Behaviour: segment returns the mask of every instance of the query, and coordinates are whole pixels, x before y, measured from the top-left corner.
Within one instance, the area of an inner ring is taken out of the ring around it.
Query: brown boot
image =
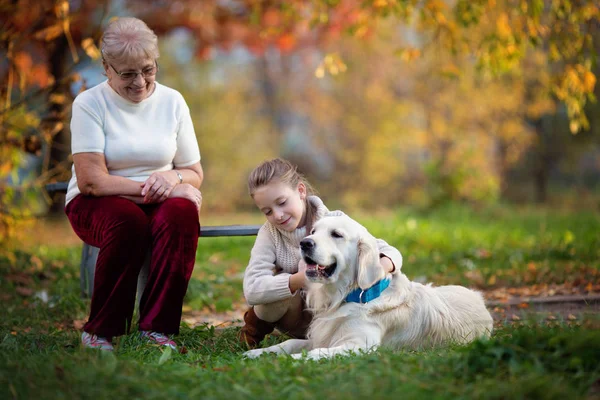
[[[265,321],[258,318],[252,306],[244,315],[244,320],[245,324],[238,333],[238,337],[241,342],[246,343],[249,348],[256,348],[266,335],[271,333],[275,328],[275,323]]]

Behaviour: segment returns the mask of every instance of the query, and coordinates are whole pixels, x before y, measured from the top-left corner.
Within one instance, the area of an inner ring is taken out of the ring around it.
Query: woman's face
[[[122,97],[134,103],[138,103],[149,97],[153,92],[156,75],[157,65],[156,61],[148,58],[140,60],[129,60],[123,63],[111,64],[104,62],[104,68],[109,81],[109,85]],[[127,73],[137,73],[134,78],[127,77]]]

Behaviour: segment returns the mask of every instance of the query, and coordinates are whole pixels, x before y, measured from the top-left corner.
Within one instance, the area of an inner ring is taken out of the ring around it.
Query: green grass
[[[462,398],[511,399],[515,398],[570,399],[597,398],[600,394],[600,334],[597,315],[576,323],[564,321],[548,325],[528,323],[506,323],[497,330],[491,340],[476,342],[468,346],[421,351],[394,351],[383,349],[374,353],[317,362],[295,361],[286,357],[265,356],[257,360],[245,360],[240,356],[244,349],[235,340],[237,328],[218,329],[204,325],[193,328],[184,325],[176,341],[187,350],[186,354],[165,352],[142,342],[135,333],[119,338],[114,355],[79,348],[79,332],[73,328],[73,321],[85,319],[89,302],[80,297],[78,270],[80,248],[42,248],[22,249],[0,255],[0,299],[3,303],[0,321],[0,399],[145,398],[341,398],[457,399]],[[373,215],[352,214],[375,234],[400,249],[404,256],[403,270],[412,278],[425,277],[437,283],[474,283],[473,272],[480,275],[482,287],[539,283],[559,283],[565,280],[598,283],[600,240],[600,218],[594,213],[507,208],[503,207],[476,211],[454,206],[426,213],[406,209]],[[196,267],[186,299],[186,306],[195,308],[207,307],[224,311],[240,301],[242,276],[254,238],[200,239]],[[283,338],[269,337],[270,344]]]

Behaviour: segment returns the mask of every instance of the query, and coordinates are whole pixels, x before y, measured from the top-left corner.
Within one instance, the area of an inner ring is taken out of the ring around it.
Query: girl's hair
[[[250,196],[254,197],[256,190],[269,184],[276,181],[288,185],[294,189],[296,189],[299,183],[303,183],[306,188],[307,194],[305,199],[306,221],[306,233],[308,234],[312,228],[316,212],[316,207],[311,204],[308,200],[308,196],[317,193],[303,175],[297,171],[297,167],[285,159],[276,158],[262,162],[250,174],[248,178],[248,188]]]
[[[102,44],[101,51],[103,59],[110,63],[120,63],[130,59],[139,60],[147,58],[155,61],[159,56],[157,35],[140,19],[128,17],[124,17],[113,20],[106,29],[102,37]]]

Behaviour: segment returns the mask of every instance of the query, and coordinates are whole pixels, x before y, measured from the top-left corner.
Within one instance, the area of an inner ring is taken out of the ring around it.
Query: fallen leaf
[[[160,358],[159,357],[158,365],[161,365],[168,361],[171,357],[172,353],[172,348],[168,346],[164,346],[165,348]]]
[[[567,317],[567,319],[573,321],[573,320],[577,320],[577,317],[575,315],[571,314],[570,313]]]
[[[33,289],[26,287],[18,287],[15,290],[19,295],[24,296],[31,296],[33,293]]]
[[[25,286],[29,286],[33,284],[33,280],[31,276],[27,274],[19,272],[20,273],[9,274],[5,276],[5,279],[10,282],[16,283]]]
[[[83,319],[79,320],[73,320],[72,325],[73,323],[73,327],[77,330],[82,330],[84,326],[87,321],[86,319]]]
[[[34,266],[36,270],[42,270],[43,268],[43,261],[38,257],[34,255],[32,257],[31,255],[30,261],[32,265],[33,266]]]
[[[591,282],[589,282],[585,287],[585,291],[590,292],[594,291],[593,290],[593,286]]]

